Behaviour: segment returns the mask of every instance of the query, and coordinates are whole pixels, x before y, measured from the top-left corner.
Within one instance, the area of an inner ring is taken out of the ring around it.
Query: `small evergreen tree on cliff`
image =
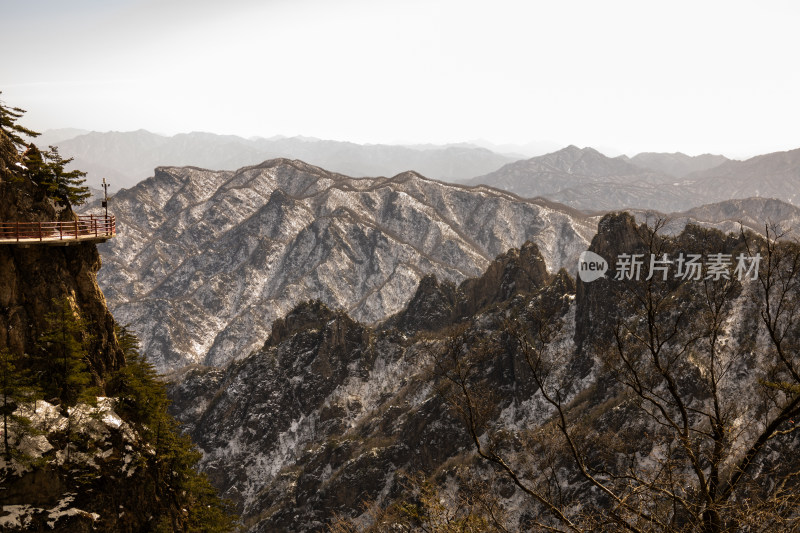
[[[73,310],[67,298],[52,299],[52,309],[46,316],[48,328],[39,339],[39,347],[44,351],[46,372],[49,378],[46,391],[56,397],[64,406],[71,406],[95,396],[95,390],[91,387],[92,376],[88,366],[88,356],[86,330],[86,324]]]
[[[40,135],[39,133],[24,127],[15,122],[25,113],[25,110],[17,107],[9,107],[0,98],[0,128],[19,149],[25,149],[28,143],[19,135],[25,135],[32,138]],[[3,93],[0,90],[0,95]]]
[[[9,424],[13,425],[17,436],[30,425],[30,420],[25,417],[14,413],[20,403],[34,401],[37,396],[37,390],[27,369],[23,368],[21,359],[18,355],[7,349],[0,349],[0,412],[2,412],[2,425],[4,453],[6,460],[11,460],[13,449],[9,441]]]
[[[116,408],[117,412],[128,420],[140,426],[140,430],[151,430],[156,427],[161,416],[165,413],[168,402],[165,385],[159,378],[158,374],[154,367],[144,356],[140,351],[139,341],[135,334],[126,326],[116,326],[116,336],[125,355],[125,366],[116,372],[112,380],[112,388],[118,391],[119,402]]]
[[[73,158],[64,159],[59,153],[57,146],[50,146],[48,150],[42,152],[32,144],[25,153],[24,160],[25,165],[29,170],[31,178],[34,182],[45,189],[47,195],[53,198],[59,204],[63,206],[80,206],[91,196],[88,186],[84,186],[86,172],[75,170],[66,171],[65,167],[75,159]]]
[[[154,453],[149,457],[145,466],[147,473],[143,480],[143,488],[146,492],[156,494],[159,504],[149,509],[156,523],[154,531],[201,531],[209,533],[231,531],[235,528],[235,516],[229,502],[220,498],[205,474],[197,472],[197,464],[201,456],[187,435],[182,434],[175,419],[167,412],[168,402],[165,383],[161,379],[153,366],[140,351],[138,337],[126,326],[119,326],[116,330],[117,339],[125,355],[125,365],[115,373],[110,384],[118,400],[116,411],[134,426]]]
[[[62,158],[56,146],[50,146],[49,150],[41,151],[34,145],[27,142],[23,139],[22,134],[33,139],[41,134],[16,123],[24,114],[26,110],[16,107],[9,107],[0,99],[0,128],[9,138],[19,151],[23,151],[23,165],[27,167],[30,178],[37,184],[45,190],[46,194],[54,199],[59,204],[63,206],[80,206],[91,196],[88,186],[84,186],[86,173],[76,169],[67,171],[66,168],[75,158]]]

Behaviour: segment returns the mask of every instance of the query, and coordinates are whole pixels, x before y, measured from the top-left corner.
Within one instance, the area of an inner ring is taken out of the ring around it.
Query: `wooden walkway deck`
[[[94,215],[78,216],[78,220],[48,222],[0,222],[0,245],[27,245],[34,244],[67,245],[82,242],[103,242],[116,236],[116,224],[114,216]]]

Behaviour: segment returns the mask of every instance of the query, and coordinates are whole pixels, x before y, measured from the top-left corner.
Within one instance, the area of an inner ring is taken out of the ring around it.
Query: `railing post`
[[[38,223],[38,233],[40,242],[42,242],[43,235],[42,230],[42,224],[40,220]]]
[[[16,240],[18,243],[20,238],[19,231],[19,221],[17,221],[16,224]]]

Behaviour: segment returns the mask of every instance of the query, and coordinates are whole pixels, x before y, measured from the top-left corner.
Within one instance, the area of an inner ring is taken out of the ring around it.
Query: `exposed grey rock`
[[[556,428],[561,419],[545,404],[521,350],[504,333],[510,321],[535,327],[538,319],[561,325],[545,360],[561,362],[551,369],[561,386],[568,423],[578,425],[573,434],[595,471],[619,473],[622,485],[629,483],[624,475],[641,468],[650,474],[665,467],[654,459],[673,443],[652,437],[663,429],[615,378],[604,351],[617,319],[629,320],[628,326],[637,327],[621,297],[622,289],[610,281],[576,282],[563,270],[552,276],[539,266],[543,258],[531,244],[498,257],[483,276],[456,285],[425,276],[406,310],[376,328],[361,324],[319,302],[305,302],[274,324],[272,335],[263,348],[224,369],[194,369],[172,388],[177,391],[174,412],[188,427],[204,453],[203,465],[218,487],[237,502],[248,531],[325,531],[336,516],[369,518],[364,501],[383,509],[396,502],[415,503],[403,476],[419,472],[438,485],[441,495],[452,495],[461,488],[453,472],[466,465],[498,492],[506,511],[507,530],[530,530],[530,516],[547,523],[547,512],[536,511],[536,502],[492,477],[491,469],[482,470],[456,410],[448,408],[433,360],[441,343],[446,343],[459,300],[475,302],[461,320],[466,336],[457,340],[464,358],[490,340],[495,341],[487,357],[468,360],[475,365],[473,377],[487,393],[478,397],[500,446],[518,472],[533,461],[525,482],[548,478],[566,512],[579,514],[599,509],[602,516],[613,505],[581,478]],[[762,344],[756,342],[761,319],[753,299],[758,283],[732,284],[721,346],[716,354],[726,371],[714,384],[722,400],[734,402],[743,421],[740,431],[731,432],[731,462],[740,457],[753,430],[764,413],[753,391],[774,368]],[[607,257],[646,250],[646,231],[628,214],[610,214],[602,219],[590,249]],[[754,477],[741,492],[769,490],[778,467],[795,471],[797,435],[789,431],[786,438],[776,439],[753,467]],[[678,379],[674,386],[693,411],[701,414],[709,399],[709,387],[702,361],[692,356],[669,360]],[[690,224],[681,234],[664,242],[669,250],[716,250],[734,254],[743,244],[741,237]],[[658,295],[679,299],[683,325],[702,321],[701,302],[706,283],[660,285]],[[542,455],[553,457],[552,470],[536,471],[537,457],[515,456],[513,448],[526,439],[540,444]],[[191,405],[192,390],[211,400],[199,411]],[[678,332],[677,350],[686,339]],[[658,376],[642,375],[644,381]]]
[[[430,471],[469,448],[469,440],[460,423],[426,382],[430,360],[423,337],[413,339],[393,327],[414,312],[411,307],[398,318],[372,329],[317,301],[303,302],[273,325],[272,334],[263,347],[242,360],[231,363],[226,369],[194,368],[178,377],[171,390],[172,412],[183,422],[204,453],[203,468],[223,494],[235,501],[251,531],[322,531],[334,512],[350,513],[386,489],[385,499],[402,490],[400,472]],[[562,272],[553,277],[548,276],[536,246],[529,243],[521,249],[511,250],[493,262],[483,277],[465,281],[460,288],[462,306],[495,310],[492,320],[501,320],[509,301],[520,298],[516,304],[524,307],[527,298],[553,290],[557,301],[570,305],[561,291],[574,291],[574,284]],[[521,382],[519,357],[506,352],[485,371],[509,395],[503,403],[531,388]],[[418,296],[438,283],[430,275],[421,281]],[[200,397],[204,408],[197,410],[194,397]],[[464,320],[475,320],[473,309]]]
[[[190,364],[223,365],[235,357],[242,357],[263,343],[273,321],[303,300],[318,299],[369,324],[401,310],[425,274],[432,274],[442,281],[458,282],[481,273],[496,256],[527,241],[533,241],[552,270],[573,265],[592,233],[593,219],[565,207],[539,200],[523,200],[511,194],[484,187],[472,188],[432,181],[410,171],[391,178],[351,178],[297,161],[275,160],[233,172],[171,167],[157,169],[154,177],[113,197],[111,207],[118,220],[118,237],[101,247],[105,263],[99,279],[115,317],[137,330],[148,357],[163,371]]]
[[[457,287],[449,282],[439,283],[433,275],[426,276],[421,280],[416,292],[402,312],[388,320],[384,326],[397,328],[408,335],[422,331],[437,331],[449,325],[473,316],[492,305],[509,300],[514,294],[529,294],[544,287],[550,280],[544,261],[536,245],[527,241],[520,249],[512,249],[496,258],[488,267],[485,273],[479,277],[465,280]]]

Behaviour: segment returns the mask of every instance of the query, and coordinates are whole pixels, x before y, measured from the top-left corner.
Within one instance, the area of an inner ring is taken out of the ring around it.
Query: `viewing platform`
[[[88,242],[100,243],[116,236],[116,224],[114,216],[106,215],[82,215],[76,220],[65,221],[23,222],[16,222],[0,221],[0,245],[30,245],[35,244],[58,245],[67,245]]]

